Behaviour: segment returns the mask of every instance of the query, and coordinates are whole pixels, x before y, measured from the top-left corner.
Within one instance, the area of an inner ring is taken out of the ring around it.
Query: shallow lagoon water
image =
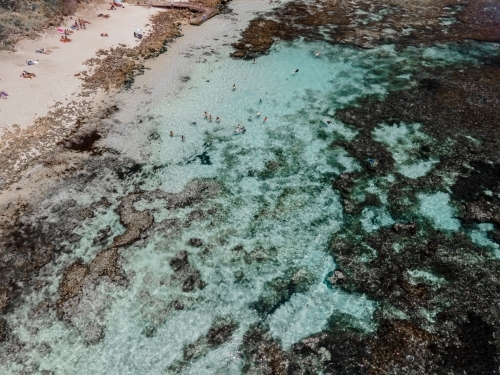
[[[58,373],[89,374],[183,373],[188,374],[238,374],[242,365],[239,350],[244,334],[251,325],[259,323],[267,327],[284,350],[305,337],[321,331],[333,315],[349,315],[360,331],[370,332],[376,329],[371,318],[378,304],[362,295],[350,294],[328,283],[326,278],[337,268],[328,248],[330,240],[344,226],[346,217],[339,193],[331,187],[330,181],[343,173],[362,169],[361,163],[339,146],[329,147],[336,140],[352,140],[359,132],[331,118],[336,111],[371,95],[383,98],[389,91],[413,86],[412,73],[424,65],[474,63],[475,53],[461,47],[445,46],[421,50],[410,48],[397,53],[392,45],[368,50],[299,41],[291,44],[280,44],[255,62],[228,59],[229,48],[207,57],[205,62],[193,67],[188,81],[176,95],[155,102],[149,131],[155,132],[160,136],[143,147],[150,157],[140,177],[131,177],[124,182],[123,191],[130,191],[134,185],[146,190],[180,191],[193,179],[212,179],[222,187],[221,195],[195,206],[206,214],[174,236],[158,230],[147,239],[122,251],[123,267],[130,279],[128,287],[99,286],[99,298],[86,300],[94,314],[83,316],[70,327],[59,320],[29,322],[27,310],[18,314],[15,332],[32,343],[32,355],[27,360],[38,363],[38,370],[54,370]],[[416,124],[380,125],[372,136],[391,150],[400,173],[413,179],[425,175],[437,161],[412,160],[409,155],[414,148],[432,140]],[[419,194],[420,204],[415,214],[428,218],[436,228],[451,232],[461,229],[445,192]],[[183,358],[183,349],[201,338],[218,318],[229,320],[238,326],[229,341],[187,362]],[[173,273],[168,261],[181,250],[188,250],[191,265],[198,270],[206,287],[187,294],[167,282]],[[77,230],[84,236],[74,247],[74,254],[89,259],[95,249],[91,243],[97,232],[108,225],[116,236],[124,231],[112,206]],[[269,285],[278,278],[289,279],[302,279],[303,288],[267,311],[261,312],[255,305],[272,292]],[[372,232],[395,223],[385,206],[364,209],[361,226],[365,232]],[[192,209],[168,210],[159,202],[139,201],[135,208],[153,210],[156,223],[170,219],[186,220]],[[90,322],[104,327],[104,337],[96,344],[88,345],[77,331]],[[387,203],[382,184],[371,183],[365,191],[380,195],[383,203]],[[210,249],[188,247],[189,238],[199,238]],[[174,300],[183,300],[186,309],[172,311],[167,305]],[[233,135],[238,122],[248,128],[245,134]],[[203,118],[203,111],[221,119],[220,123]],[[425,271],[415,271],[415,278],[431,278]],[[55,294],[57,281],[53,280],[46,293]],[[471,235],[480,243],[484,227]],[[28,332],[36,325],[39,331],[34,339]],[[44,343],[50,344],[50,350],[42,351]],[[318,49],[322,52],[318,59],[313,55]]]

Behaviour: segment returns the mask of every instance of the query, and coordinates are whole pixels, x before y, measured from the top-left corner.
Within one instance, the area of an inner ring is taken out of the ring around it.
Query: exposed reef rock
[[[122,269],[118,264],[118,251],[114,248],[110,248],[100,253],[93,259],[89,265],[89,269],[90,273],[94,279],[103,276],[109,277],[112,281],[117,282],[126,279]]]
[[[60,298],[58,302],[60,304],[81,293],[84,281],[89,272],[88,266],[80,259],[79,259],[66,268],[63,275],[61,282],[59,286],[59,292]]]
[[[430,70],[417,76],[418,86],[408,90],[392,92],[382,101],[372,98],[361,101],[359,106],[338,111],[336,116],[345,123],[352,124],[361,129],[372,129],[379,124],[384,123],[392,124],[401,122],[414,123],[421,123],[425,125],[425,131],[442,143],[451,138],[463,145],[461,151],[466,154],[474,154],[474,160],[499,160],[499,138],[496,130],[500,121],[495,107],[500,101],[500,93],[497,88],[500,81],[500,66],[488,65],[479,67],[472,67],[466,70],[460,69],[440,69]],[[443,155],[441,163],[456,165],[463,158],[457,155],[461,159],[455,160],[456,155]],[[458,138],[458,134],[475,138],[477,142],[482,143],[481,147],[472,140]]]
[[[236,58],[251,58],[267,52],[276,40],[290,41],[303,37],[307,40],[321,40],[329,42],[351,44],[366,48],[371,48],[379,44],[394,43],[400,45],[427,45],[439,42],[461,42],[464,38],[485,41],[500,41],[500,8],[493,0],[467,0],[453,3],[447,0],[424,0],[407,1],[395,0],[361,1],[354,2],[346,0],[331,1],[323,0],[289,2],[251,21],[249,25],[243,32],[240,41],[232,45],[237,50],[231,55]]]
[[[243,374],[261,374],[266,375],[277,374],[282,375],[289,374],[289,366],[290,362],[285,352],[283,352],[278,344],[273,340],[268,331],[258,327],[251,327],[245,334],[243,339],[242,356],[244,360]]]
[[[403,374],[436,373],[437,369],[436,363],[437,359],[433,348],[438,340],[431,333],[421,329],[415,325],[406,321],[397,321],[395,322],[382,324],[378,331],[375,339],[369,343],[370,359],[370,366],[367,372],[369,374],[386,374],[390,373]]]

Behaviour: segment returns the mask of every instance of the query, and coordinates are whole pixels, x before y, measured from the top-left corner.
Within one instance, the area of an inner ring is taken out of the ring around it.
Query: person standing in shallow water
[[[232,91],[236,90],[236,84],[233,84],[232,90],[234,90]]]
[[[173,131],[170,131],[170,137],[173,137],[174,135]]]
[[[181,135],[181,141],[185,142],[183,141],[185,141],[185,136],[183,135]]]

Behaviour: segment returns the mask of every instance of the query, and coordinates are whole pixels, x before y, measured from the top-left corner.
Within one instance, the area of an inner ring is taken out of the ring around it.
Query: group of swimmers
[[[204,118],[210,121],[210,123],[213,119],[213,116],[206,111],[204,113]],[[215,120],[217,123],[221,123],[219,122],[221,121],[219,117],[216,117]],[[192,122],[193,125],[197,124],[195,123],[197,122]]]
[[[174,137],[174,132],[172,131],[170,131],[170,137]],[[185,136],[183,135],[181,135],[181,140],[184,141],[185,141]]]
[[[244,133],[246,132],[246,128],[238,123],[234,133]],[[205,119],[206,119],[211,122],[213,121],[213,116],[206,111],[205,111],[203,115]],[[261,114],[258,110],[255,117],[260,118]],[[232,92],[236,90],[236,84],[233,84],[232,88]],[[219,117],[216,117],[215,120],[218,124],[221,121]],[[319,57],[320,53],[321,52],[315,52],[315,57]],[[252,116],[248,116],[248,121],[253,121]],[[190,120],[191,125],[196,125],[195,121]],[[170,137],[173,137],[174,135],[173,131],[170,131]],[[298,73],[300,69],[296,69],[293,73],[294,74]],[[184,141],[185,139],[184,135],[182,135],[180,140]],[[264,116],[263,122],[266,122],[268,118]],[[255,59],[252,59],[252,63],[256,63]],[[259,99],[259,103],[262,103],[262,99]]]

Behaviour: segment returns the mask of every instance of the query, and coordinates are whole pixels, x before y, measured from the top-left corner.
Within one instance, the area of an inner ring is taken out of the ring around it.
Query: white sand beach
[[[150,16],[163,10],[132,5],[125,3],[123,8],[110,11],[108,2],[86,4],[75,16],[65,18],[65,23],[58,26],[64,29],[69,29],[76,19],[81,18],[91,23],[86,25],[86,30],[77,30],[68,37],[72,40],[69,44],[60,42],[61,35],[55,27],[50,27],[38,40],[23,40],[17,46],[17,53],[0,51],[0,91],[5,91],[9,95],[7,100],[0,100],[0,137],[15,125],[23,129],[32,125],[35,119],[45,115],[56,105],[63,106],[71,101],[88,100],[89,98],[79,96],[82,81],[74,75],[88,68],[83,63],[94,56],[98,50],[112,47],[137,45],[140,41],[134,38],[133,32],[136,27],[141,28],[144,34],[148,33]],[[20,77],[23,70],[37,74],[35,78],[29,79]],[[53,50],[50,54],[35,53],[36,48]],[[26,62],[31,59],[38,60],[38,64],[28,66]],[[110,14],[109,18],[98,17],[99,13]],[[109,37],[101,37],[101,33],[107,33]]]

